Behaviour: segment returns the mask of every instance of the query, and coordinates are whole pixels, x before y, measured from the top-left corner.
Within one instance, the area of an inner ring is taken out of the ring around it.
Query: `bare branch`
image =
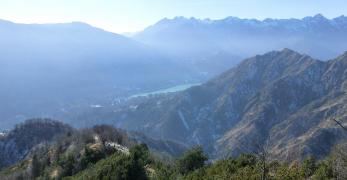
[[[335,119],[331,119],[334,121],[335,121],[336,124],[340,126],[340,127],[346,131],[347,131],[347,128],[343,126],[341,122],[340,122]]]

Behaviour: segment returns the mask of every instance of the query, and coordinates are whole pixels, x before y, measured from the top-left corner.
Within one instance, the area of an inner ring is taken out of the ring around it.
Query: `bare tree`
[[[341,122],[340,122],[335,119],[331,119],[344,130],[347,131],[347,127],[344,127]]]
[[[346,144],[342,144],[334,148],[332,159],[332,163],[333,173],[335,177],[336,180],[340,180],[347,179],[347,151],[346,153],[347,146]]]
[[[245,145],[243,142],[239,141],[239,149],[244,152],[249,152],[252,154],[259,160],[261,173],[261,180],[267,180],[268,178],[269,167],[270,161],[270,146],[271,138],[269,135],[266,139],[265,137],[265,141],[260,140],[256,138],[253,139],[247,142],[251,142],[251,145]]]
[[[264,180],[268,179],[268,167],[270,160],[270,138],[271,137],[267,138],[264,144],[260,144],[259,141],[255,142],[255,154],[259,160],[260,161],[261,169],[261,179]]]
[[[347,154],[346,152],[347,146],[346,144],[342,144],[338,146],[337,146],[334,151],[333,154],[334,154],[333,159],[333,170],[337,180],[343,179],[347,179]],[[347,128],[339,121],[335,119],[332,119],[334,122],[344,130],[347,132]]]

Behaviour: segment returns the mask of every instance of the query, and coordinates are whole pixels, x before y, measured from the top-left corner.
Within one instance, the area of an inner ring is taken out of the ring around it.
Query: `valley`
[[[242,1],[210,0],[198,1],[98,1],[24,1],[13,0],[0,3],[0,180],[245,180],[347,180],[347,31],[346,2],[338,0],[324,1]]]
[[[346,53],[330,61],[320,61],[288,49],[280,51],[274,51],[244,60],[240,65],[205,83],[188,89],[184,91],[174,93],[135,98],[117,106],[100,108],[92,112],[86,112],[73,117],[80,122],[84,120],[86,124],[98,124],[100,118],[105,123],[129,130],[142,132],[154,138],[167,139],[191,146],[201,144],[211,156],[217,158],[230,155],[237,155],[243,152],[252,152],[256,147],[253,142],[258,142],[259,147],[271,143],[270,151],[274,158],[293,161],[298,158],[303,158],[313,153],[316,157],[324,157],[329,154],[333,146],[343,142],[347,134],[330,119],[336,118],[340,120],[342,124],[346,125],[345,97],[344,68],[347,58]],[[331,139],[322,143],[318,140],[323,137]],[[319,142],[321,148],[316,148]],[[292,144],[286,147],[282,144]],[[291,154],[297,154],[293,158]]]

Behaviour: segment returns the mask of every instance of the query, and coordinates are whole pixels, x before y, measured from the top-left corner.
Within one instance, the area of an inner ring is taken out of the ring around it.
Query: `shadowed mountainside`
[[[245,152],[254,152],[257,148],[266,146],[275,158],[291,160],[298,157],[304,157],[310,154],[322,157],[330,152],[330,148],[344,140],[347,134],[330,119],[335,118],[346,124],[346,103],[347,79],[346,75],[347,63],[347,53],[326,62],[320,61],[288,49],[280,51],[274,51],[244,60],[241,64],[206,83],[175,94],[171,94],[164,96],[154,97],[114,110],[104,117],[105,120],[122,128],[144,132],[153,137],[173,140],[189,144],[203,144],[209,152],[219,157],[226,155],[235,155]]]

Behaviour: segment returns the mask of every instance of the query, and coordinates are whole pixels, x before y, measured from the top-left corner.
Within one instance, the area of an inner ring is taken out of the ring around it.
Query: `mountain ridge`
[[[306,16],[302,18],[265,18],[261,20],[262,19],[250,18],[241,18],[234,16],[230,16],[220,19],[211,19],[207,18],[203,19],[192,17],[188,18],[188,17],[181,16],[177,16],[173,18],[163,18],[153,25],[152,25],[148,27],[154,26],[158,24],[168,23],[175,22],[177,23],[182,22],[182,23],[187,22],[197,23],[198,22],[207,24],[225,22],[230,22],[228,23],[236,22],[240,22],[244,21],[260,23],[268,23],[268,25],[277,25],[279,24],[275,23],[272,22],[288,21],[300,21],[313,22],[326,21],[328,22],[333,21],[337,22],[338,21],[346,23],[347,19],[347,17],[343,15],[337,17],[331,18],[327,18],[323,15],[319,13],[318,14],[311,16]],[[253,23],[249,23],[250,26]]]
[[[181,51],[190,53],[197,58],[202,54],[206,54],[217,51],[224,51],[243,58],[265,53],[272,50],[279,50],[287,47],[302,53],[305,53],[320,59],[330,59],[342,53],[347,47],[343,40],[346,35],[347,23],[347,17],[341,16],[329,19],[320,14],[313,16],[308,16],[301,19],[274,19],[268,18],[263,20],[251,19],[245,19],[234,17],[229,17],[222,19],[214,20],[178,17],[171,19],[164,19],[138,33],[134,38],[141,42],[167,51],[176,54],[175,51]],[[318,39],[325,40],[319,43]]]
[[[227,155],[236,155],[246,152],[252,152],[256,149],[254,141],[261,145],[270,144],[269,150],[274,158],[291,161],[295,158],[301,158],[311,154],[321,158],[328,154],[333,146],[342,142],[347,135],[329,119],[340,117],[342,123],[347,123],[343,117],[347,116],[344,103],[347,98],[344,94],[347,90],[345,73],[347,58],[343,55],[335,59],[327,61],[317,60],[289,49],[284,49],[280,51],[274,51],[246,59],[236,67],[203,84],[178,93],[166,96],[150,98],[120,109],[114,109],[107,121],[122,128],[140,131],[152,137],[177,141],[191,145],[198,144],[203,144],[207,151],[217,158]],[[331,139],[331,145],[328,141],[320,146],[325,150],[317,149],[319,144],[317,140],[318,136],[326,136],[327,139]],[[333,111],[328,107],[337,107]],[[298,156],[290,156],[295,153]]]

